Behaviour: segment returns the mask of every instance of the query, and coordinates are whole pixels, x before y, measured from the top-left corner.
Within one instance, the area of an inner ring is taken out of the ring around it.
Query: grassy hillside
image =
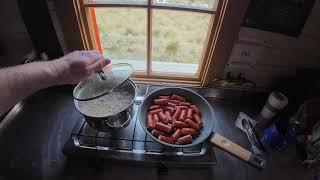
[[[199,60],[207,33],[208,26],[210,21],[211,15],[202,13],[198,13],[166,10],[153,10],[152,27],[152,59],[156,61],[164,61],[184,63],[191,63],[196,64]],[[128,59],[145,60],[147,52],[146,48],[147,24],[147,9],[119,8],[96,8],[96,15],[103,51],[105,56],[115,59]],[[175,0],[166,0],[170,2]]]

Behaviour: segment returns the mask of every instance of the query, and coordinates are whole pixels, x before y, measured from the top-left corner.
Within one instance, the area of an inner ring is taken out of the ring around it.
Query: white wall
[[[233,52],[229,60],[230,65],[226,68],[226,72],[231,71],[236,73],[241,72],[245,73],[248,79],[256,81],[259,86],[268,86],[276,79],[283,76],[289,76],[294,74],[296,68],[306,67],[307,68],[320,68],[320,44],[319,46],[320,38],[320,0],[316,0],[312,11],[300,36],[296,38],[287,36],[281,34],[268,32],[250,28],[242,27],[239,33],[239,39],[233,48]],[[246,52],[250,54],[248,57],[246,53],[243,52]]]

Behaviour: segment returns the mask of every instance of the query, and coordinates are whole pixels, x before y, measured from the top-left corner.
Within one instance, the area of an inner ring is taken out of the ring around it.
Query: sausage
[[[186,124],[190,127],[196,130],[197,131],[201,130],[200,129],[200,126],[196,123],[190,119],[188,117],[185,121]]]
[[[175,132],[177,129],[177,128],[172,125],[174,124],[169,124],[171,123],[167,124],[168,126],[172,127],[171,133]]]
[[[165,111],[164,115],[165,114],[167,118],[167,120],[170,124],[172,121],[172,117],[169,111]]]
[[[175,140],[174,138],[165,136],[163,135],[159,135],[158,139],[161,141],[171,144],[174,144]]]
[[[193,119],[195,123],[201,126],[202,125],[202,121],[200,115],[199,114],[195,114],[193,115],[194,119]]]
[[[170,96],[159,96],[159,99],[170,99]]]
[[[182,102],[186,101],[186,99],[178,95],[174,94],[171,96],[172,101],[173,100],[177,100]]]
[[[167,104],[169,106],[174,108],[174,107],[177,105],[169,101]]]
[[[154,104],[157,105],[166,105],[169,101],[169,99],[154,99]]]
[[[165,110],[170,112],[170,114],[173,114],[175,110],[174,108],[169,106],[165,106],[164,109]]]
[[[186,121],[185,120],[187,114],[187,110],[182,110],[178,120],[182,121]]]
[[[172,94],[171,96],[165,95],[159,95],[153,100],[154,104],[151,105],[148,110],[146,124],[148,130],[153,136],[157,138],[161,141],[172,144],[186,144],[191,143],[194,137],[200,133],[202,123],[199,108],[191,103],[186,101],[186,98],[176,94]]]
[[[194,112],[194,113],[198,113],[199,115],[200,112],[197,106],[193,105],[191,105],[190,108],[192,108]]]
[[[166,133],[170,133],[172,131],[172,127],[159,122],[157,122],[156,124],[155,122],[154,128],[159,131]]]
[[[161,121],[165,124],[169,123],[168,122],[168,119],[164,112],[162,111],[160,112],[159,113],[159,117]]]
[[[172,117],[173,120],[177,120],[178,119],[180,115],[182,110],[180,109],[176,109],[176,110],[173,116]]]
[[[176,109],[187,110],[189,108],[186,106],[176,106]]]
[[[174,104],[179,105],[180,101],[176,100],[171,100],[173,99],[170,100],[168,101]]]
[[[184,135],[188,135],[189,134],[193,136],[197,135],[198,133],[195,129],[189,128],[182,128],[181,133]]]
[[[150,115],[149,113],[147,116],[146,126],[147,124],[147,129],[150,131],[154,129],[154,123],[152,117],[151,113]]]
[[[163,132],[153,129],[151,132],[152,135],[158,138],[159,135],[165,135]]]
[[[160,122],[160,120],[158,114],[153,114],[152,119],[153,117],[153,122],[156,123],[156,122]]]
[[[188,118],[192,119],[193,117],[193,109],[189,108],[187,112],[186,118]]]
[[[182,137],[178,138],[177,143],[180,144],[185,144],[190,143],[193,139],[191,135],[189,134],[190,135],[186,135]]]
[[[152,115],[155,114],[159,114],[157,113],[164,111],[161,109],[158,109],[150,111],[147,113]]]
[[[184,122],[174,120],[173,122],[173,126],[179,128],[186,128],[187,126],[188,125]]]
[[[155,110],[160,108],[160,105],[152,105],[154,106],[150,106],[149,109],[150,110]]]
[[[180,101],[179,106],[187,106],[187,107],[191,105],[191,103],[187,102],[181,102]]]
[[[172,133],[172,137],[176,140],[182,136],[181,131],[181,129],[177,129],[174,133],[173,135]]]

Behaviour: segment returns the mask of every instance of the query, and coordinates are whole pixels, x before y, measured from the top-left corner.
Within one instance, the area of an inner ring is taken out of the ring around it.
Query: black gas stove
[[[90,158],[99,158],[111,160],[128,161],[136,164],[149,165],[164,165],[170,167],[184,167],[203,168],[216,164],[216,157],[213,149],[207,141],[195,146],[186,148],[174,148],[165,146],[155,141],[150,137],[146,133],[141,126],[137,116],[138,111],[143,97],[138,96],[134,104],[133,109],[134,114],[129,125],[123,129],[106,132],[99,131],[90,127],[86,122],[84,118],[80,118],[64,148],[64,153],[69,156],[76,156]]]

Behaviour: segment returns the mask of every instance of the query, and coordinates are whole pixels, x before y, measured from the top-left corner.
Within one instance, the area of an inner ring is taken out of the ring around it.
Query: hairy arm
[[[45,62],[36,62],[8,68],[0,69],[0,116],[4,113],[16,104],[16,103],[35,92],[41,89],[56,85],[69,84],[74,84],[86,78],[106,65],[110,63],[109,59],[105,59],[98,51],[76,51],[56,60]]]

